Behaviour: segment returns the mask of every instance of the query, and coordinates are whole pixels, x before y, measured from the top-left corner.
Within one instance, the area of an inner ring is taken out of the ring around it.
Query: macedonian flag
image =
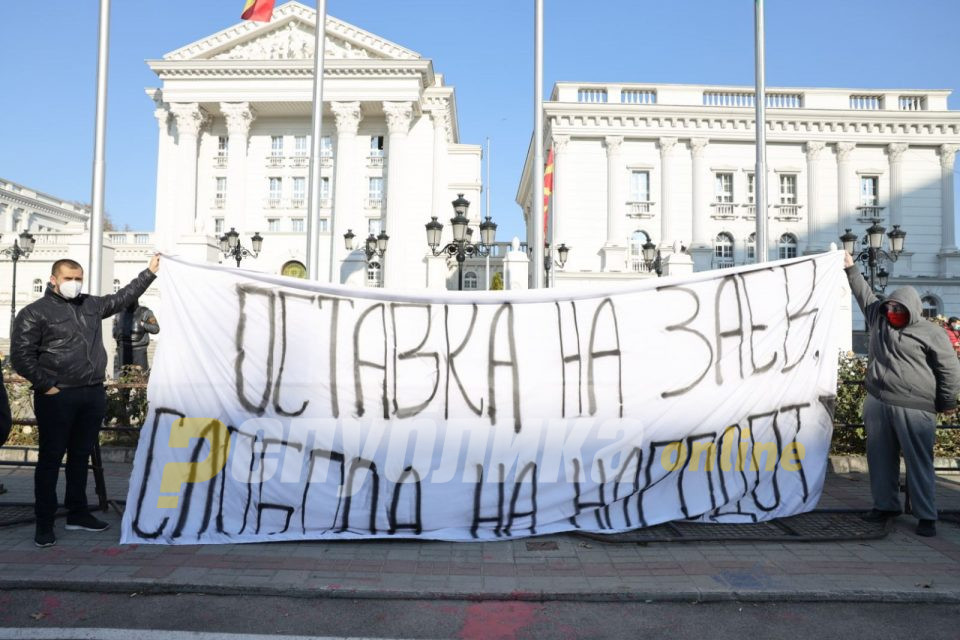
[[[272,17],[272,12],[275,4],[275,0],[246,0],[244,8],[240,18],[247,20],[265,22],[269,22]]]
[[[551,148],[548,153],[544,175],[543,204],[543,225],[545,242],[550,242],[547,237],[549,214],[549,205],[552,194],[554,182],[554,150]]]

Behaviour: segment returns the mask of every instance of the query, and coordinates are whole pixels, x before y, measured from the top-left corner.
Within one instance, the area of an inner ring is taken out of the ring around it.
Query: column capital
[[[709,143],[709,138],[691,138],[690,143],[691,155],[695,158],[702,158],[705,150]]]
[[[177,127],[179,134],[197,136],[202,128],[210,119],[208,112],[201,107],[196,103],[171,103],[170,110],[176,120]]]
[[[413,116],[413,107],[411,102],[385,102],[381,103],[386,119],[389,133],[392,134],[400,133],[404,134],[408,132]]]
[[[154,111],[154,115],[157,120],[161,133],[166,133],[170,116],[170,110],[165,106],[158,106]]]
[[[605,146],[608,156],[620,153],[624,137],[622,136],[606,136],[604,139]]]
[[[249,133],[250,128],[257,114],[255,110],[250,106],[248,102],[240,102],[238,103],[220,103],[220,109],[225,118],[229,135],[240,135],[246,137]]]
[[[661,153],[661,155],[665,155],[671,151],[678,143],[678,137],[661,137],[658,141]]]
[[[940,156],[941,166],[945,169],[952,171],[955,165],[955,155],[960,149],[960,145],[956,144],[944,144],[940,146]]]
[[[805,143],[805,148],[806,156],[808,161],[815,161],[819,159],[826,146],[825,143],[818,141],[809,141]]]
[[[347,133],[357,134],[359,124],[363,117],[359,101],[352,102],[332,102],[330,106],[334,115],[338,134]]]
[[[909,145],[905,143],[891,143],[887,145],[887,150],[889,157],[889,161],[892,163],[896,163],[901,162],[905,151],[909,148]]]
[[[856,147],[856,143],[850,142],[836,142],[837,155],[839,160],[843,161],[848,159],[850,154]]]
[[[554,134],[551,138],[551,143],[554,150],[555,154],[559,154],[564,152],[571,138],[569,135],[562,135]]]

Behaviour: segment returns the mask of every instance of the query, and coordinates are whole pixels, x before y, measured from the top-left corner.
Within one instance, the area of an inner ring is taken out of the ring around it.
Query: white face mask
[[[62,297],[68,300],[76,298],[80,293],[82,286],[82,281],[74,280],[64,282],[59,285],[59,292]]]

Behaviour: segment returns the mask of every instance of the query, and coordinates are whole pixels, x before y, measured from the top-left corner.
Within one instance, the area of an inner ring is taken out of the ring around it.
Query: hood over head
[[[886,301],[896,302],[904,306],[910,314],[909,325],[917,324],[923,318],[921,298],[915,289],[909,285],[895,290],[886,298]]]

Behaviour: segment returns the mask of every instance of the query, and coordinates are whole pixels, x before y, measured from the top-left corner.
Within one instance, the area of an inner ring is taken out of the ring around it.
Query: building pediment
[[[271,22],[259,23],[244,21],[213,35],[185,46],[164,56],[164,60],[175,61],[229,60],[242,61],[291,60],[314,59],[315,50],[316,10],[292,0],[276,8]],[[421,55],[328,15],[326,26],[325,59],[420,60]]]

